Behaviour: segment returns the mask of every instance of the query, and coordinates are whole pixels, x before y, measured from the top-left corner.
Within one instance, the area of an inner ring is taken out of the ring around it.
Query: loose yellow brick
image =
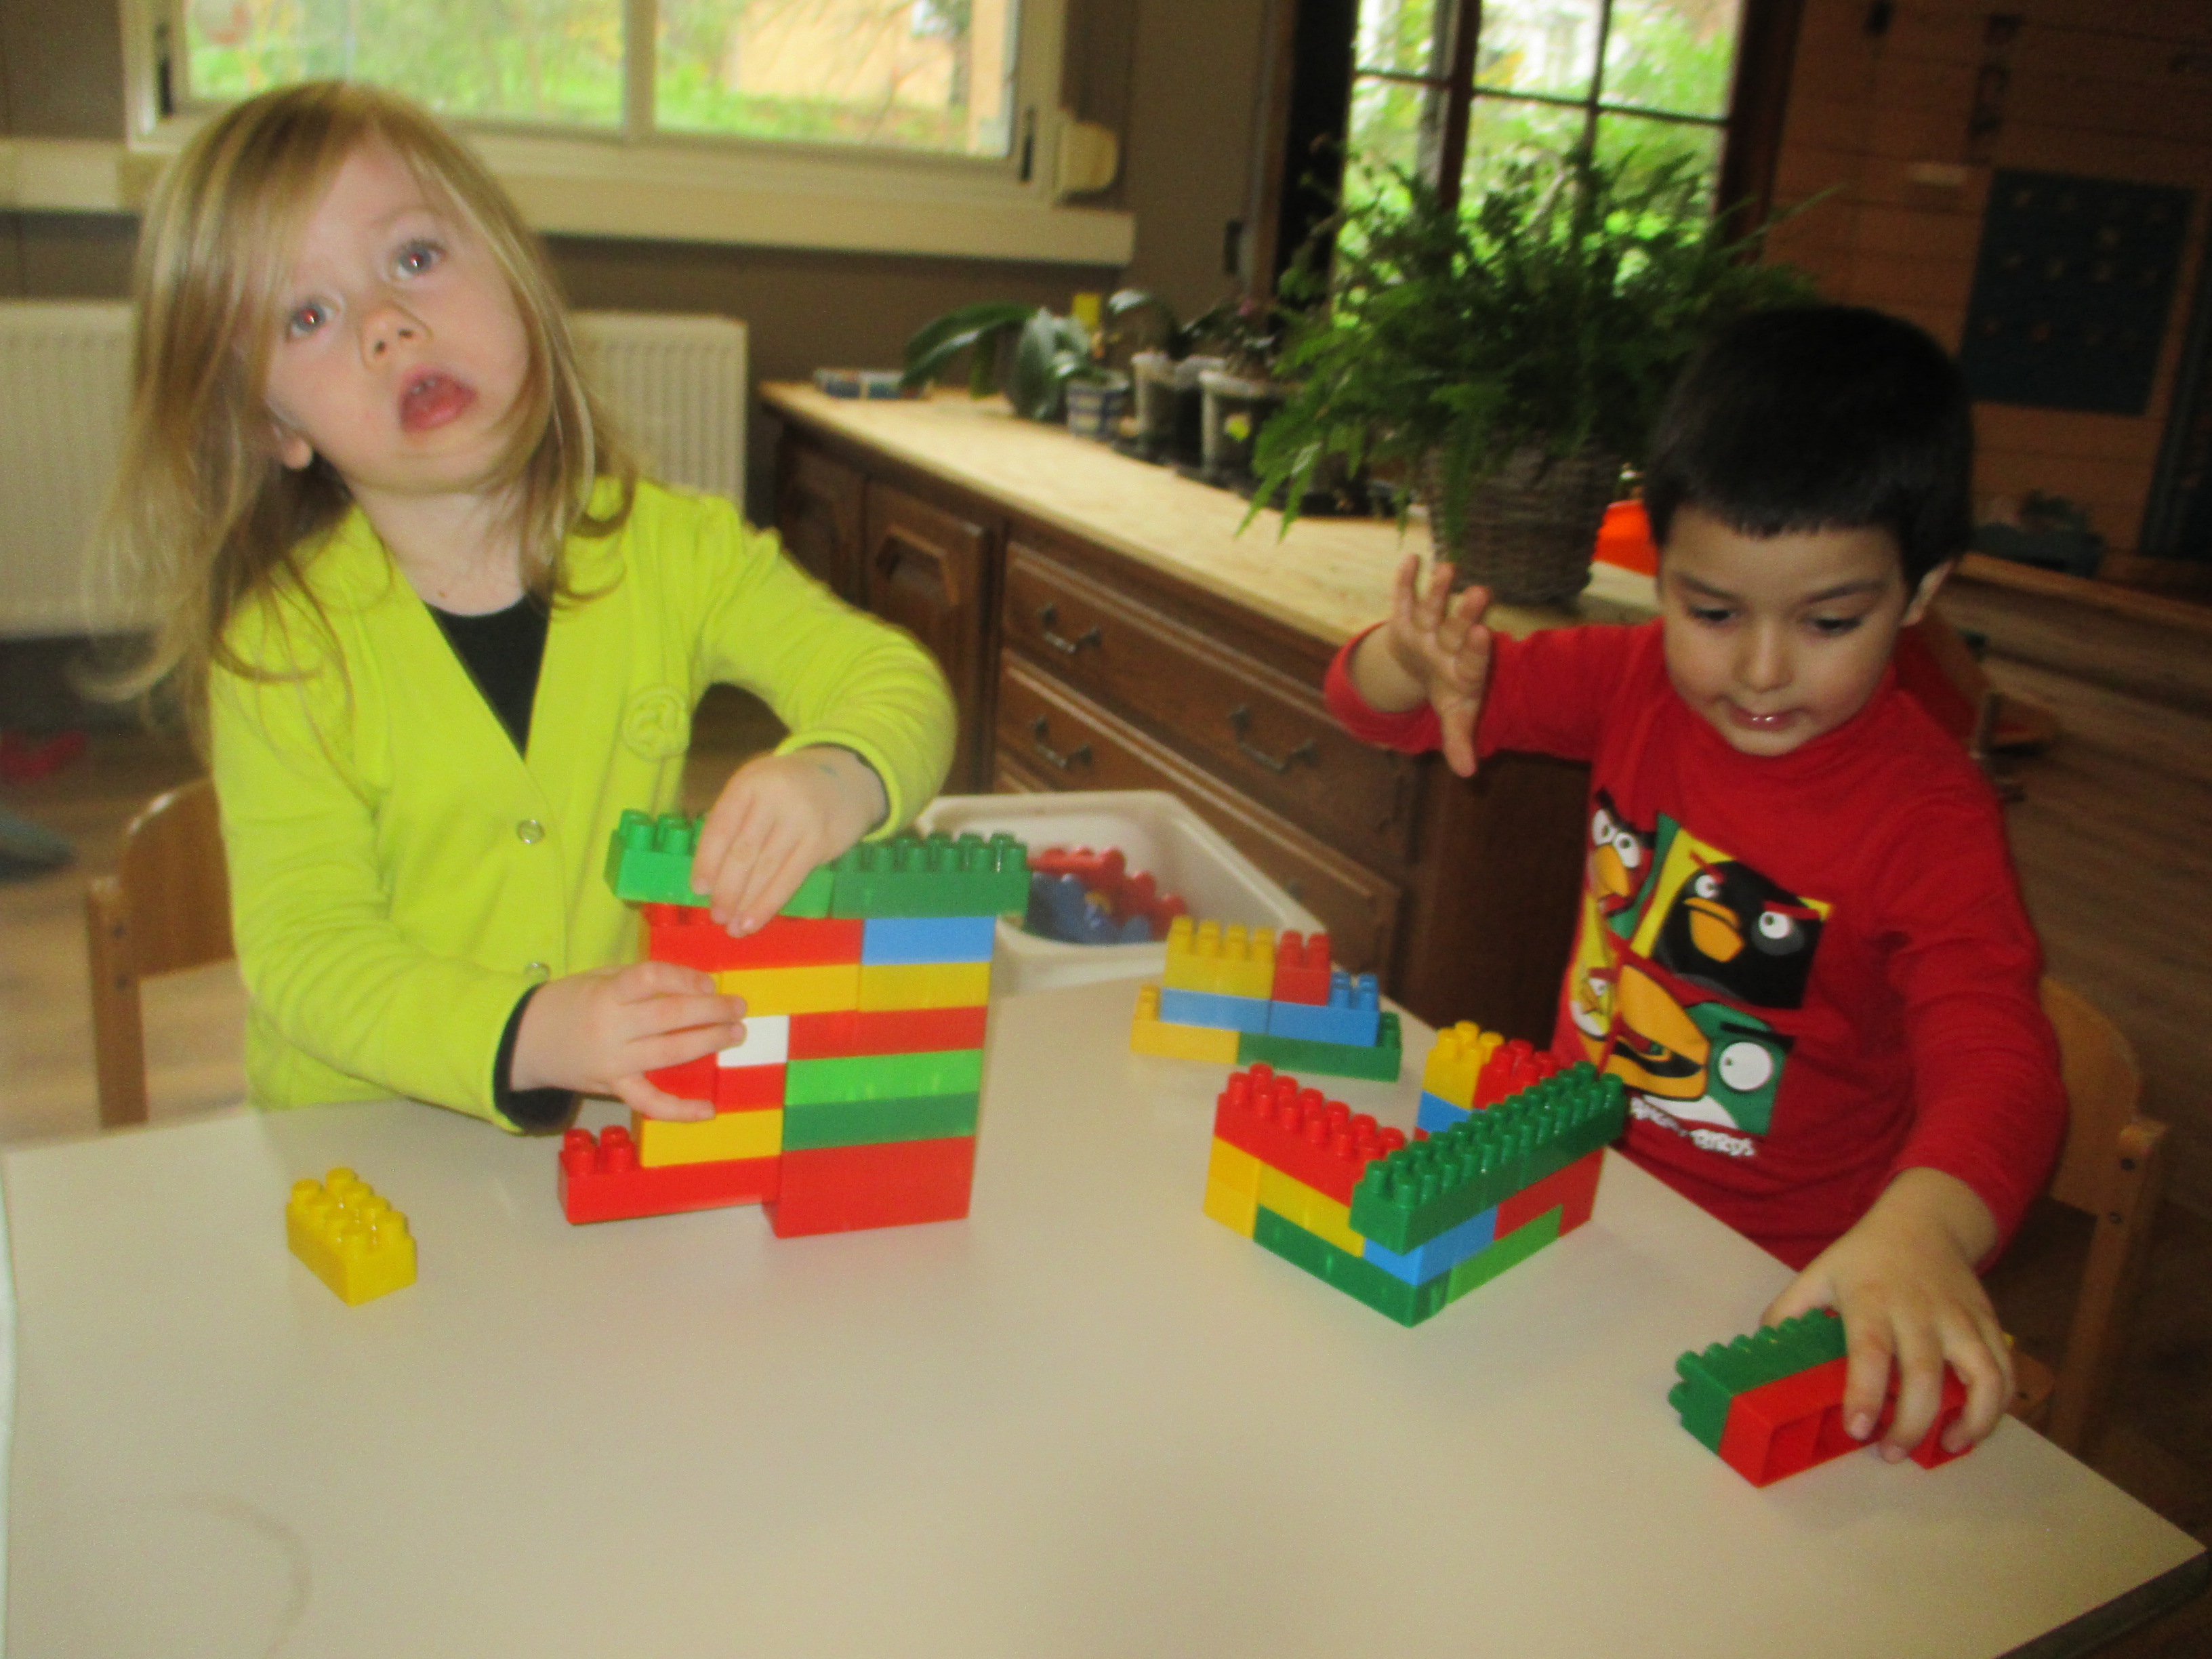
[[[860,966],[856,963],[725,970],[714,975],[720,992],[744,998],[747,1013],[761,1017],[833,1012],[860,1006]]]
[[[857,1006],[865,1011],[880,1011],[973,1007],[988,1003],[991,963],[969,963],[891,964],[866,964],[860,969]]]
[[[1504,1041],[1500,1033],[1485,1031],[1474,1022],[1466,1020],[1438,1032],[1424,1071],[1423,1089],[1463,1109],[1471,1109],[1473,1093],[1482,1067]]]
[[[1234,1066],[1237,1059],[1240,1036],[1237,1031],[1164,1022],[1158,1018],[1159,988],[1148,983],[1139,988],[1131,1029],[1131,1048],[1137,1053]]]
[[[1189,917],[1177,917],[1171,925],[1167,942],[1167,963],[1164,983],[1170,988],[1268,1000],[1272,995],[1274,969],[1274,933],[1271,928],[1251,928],[1208,921],[1193,924]]]
[[[641,1167],[653,1167],[774,1157],[781,1153],[784,1112],[780,1109],[728,1111],[706,1121],[675,1121],[652,1119],[633,1113],[632,1129]]]
[[[286,1208],[287,1237],[291,1251],[346,1304],[354,1306],[416,1282],[416,1248],[404,1216],[349,1169],[335,1168],[319,1182],[307,1177],[294,1184]]]

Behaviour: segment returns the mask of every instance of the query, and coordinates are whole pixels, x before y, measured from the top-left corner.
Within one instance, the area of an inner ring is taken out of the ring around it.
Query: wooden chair
[[[103,1128],[145,1122],[148,1115],[143,1025],[139,988],[143,980],[228,958],[234,955],[228,884],[215,792],[204,778],[166,792],[144,807],[124,830],[117,872],[92,881],[85,896],[100,1123]]]
[[[2138,1115],[2142,1079],[2131,1045],[2109,1019],[2076,991],[2047,978],[2041,986],[2044,1006],[2057,1031],[2069,1113],[2069,1131],[2049,1192],[2055,1200],[2094,1216],[2095,1229],[2061,1364],[2057,1370],[2026,1354],[2015,1354],[2017,1390],[2011,1411],[2071,1453],[2086,1456],[2101,1429],[2113,1379],[2130,1330],[2162,1188],[2166,1125]]]

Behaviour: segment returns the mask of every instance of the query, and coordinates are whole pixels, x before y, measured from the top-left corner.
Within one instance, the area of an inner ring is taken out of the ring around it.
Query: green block
[[[696,906],[706,902],[690,890],[690,875],[701,821],[671,812],[655,818],[641,811],[626,809],[611,838],[605,868],[607,882],[617,898],[629,902],[647,902]]]
[[[830,915],[836,878],[834,866],[823,864],[810,872],[779,914],[784,916],[800,919],[822,919]]]
[[[786,1071],[785,1109],[823,1103],[896,1100],[974,1093],[981,1090],[983,1050],[936,1051],[903,1054],[854,1056],[788,1061]]]
[[[974,1135],[978,1125],[980,1095],[974,1091],[962,1093],[882,1099],[810,1102],[785,1105],[782,1144],[786,1150],[866,1145]]]
[[[1599,1079],[1587,1062],[1576,1065],[1424,1140],[1416,1141],[1370,1164],[1353,1192],[1351,1226],[1386,1249],[1402,1255],[1617,1138],[1627,1121],[1625,1091],[1618,1078]]]
[[[1449,1270],[1445,1302],[1454,1301],[1522,1262],[1559,1238],[1563,1210],[1555,1208],[1530,1221]]]
[[[1403,1060],[1400,1023],[1396,1014],[1386,1011],[1381,1015],[1377,1042],[1370,1046],[1351,1045],[1262,1033],[1240,1032],[1237,1064],[1241,1067],[1262,1061],[1285,1073],[1301,1077],[1315,1074],[1389,1082],[1398,1080]]]
[[[1668,1396],[1686,1429],[1717,1454],[1724,1425],[1735,1397],[1782,1378],[1845,1356],[1846,1349],[1843,1321],[1817,1308],[1772,1328],[1765,1328],[1703,1350],[1686,1352],[1674,1366],[1680,1379]]]
[[[1416,1287],[1302,1228],[1263,1206],[1256,1211],[1254,1239],[1264,1248],[1404,1325],[1412,1327],[1431,1316],[1446,1304],[1448,1275],[1440,1274]]]
[[[861,842],[834,861],[835,887],[830,914],[841,919],[992,915],[1025,913],[1030,894],[1025,846],[1010,835],[921,837],[907,833],[882,842]]]

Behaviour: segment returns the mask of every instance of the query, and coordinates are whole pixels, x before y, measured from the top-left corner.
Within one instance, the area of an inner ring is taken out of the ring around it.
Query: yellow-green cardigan
[[[575,601],[554,608],[524,757],[358,509],[310,556],[307,580],[330,626],[325,635],[295,599],[243,608],[227,635],[245,662],[291,676],[270,683],[218,672],[211,690],[211,736],[240,962],[251,995],[246,1065],[252,1097],[271,1107],[402,1094],[505,1122],[494,1108],[493,1066],[508,1016],[532,983],[635,957],[639,926],[604,882],[604,851],[623,810],[675,808],[693,709],[709,683],[728,683],[760,694],[791,730],[781,748],[835,743],[860,753],[882,777],[890,805],[882,834],[902,823],[935,792],[951,761],[955,714],[941,672],[910,637],[844,605],[785,559],[774,536],[748,527],[727,502],[645,485],[617,536],[572,538],[564,555]]]

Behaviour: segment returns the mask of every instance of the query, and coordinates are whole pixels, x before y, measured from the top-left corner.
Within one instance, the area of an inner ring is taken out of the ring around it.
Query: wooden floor
[[[1948,597],[1952,620],[1990,636],[1989,671],[2002,688],[2036,698],[2060,714],[2067,735],[2047,753],[2009,763],[2026,792],[2009,820],[2024,886],[2054,970],[2106,1008],[2137,1044],[2148,1080],[2148,1109],[2172,1125],[2176,1173],[2112,1425],[2093,1462],[2117,1483],[2200,1536],[2212,1536],[2212,936],[2204,925],[2212,864],[2212,661],[2178,660],[2125,620],[2057,617],[2033,599],[1973,586]],[[82,917],[83,881],[112,865],[116,834],[137,805],[197,770],[181,746],[134,732],[95,732],[88,760],[51,781],[0,789],[0,806],[70,836],[79,856],[70,870],[0,886],[0,1141],[86,1132],[94,1125]],[[157,1121],[236,1099],[243,1091],[237,1056],[244,994],[227,964],[158,982],[147,989],[150,1091]],[[2055,1356],[2071,1308],[2073,1279],[2086,1245],[2081,1218],[2056,1209],[2036,1216],[1991,1280],[2008,1328],[2025,1348]],[[732,696],[703,709],[686,792],[696,810],[734,760],[774,738],[763,710]],[[2212,1604],[2203,1602],[2128,1652],[2166,1659],[2212,1652]]]

